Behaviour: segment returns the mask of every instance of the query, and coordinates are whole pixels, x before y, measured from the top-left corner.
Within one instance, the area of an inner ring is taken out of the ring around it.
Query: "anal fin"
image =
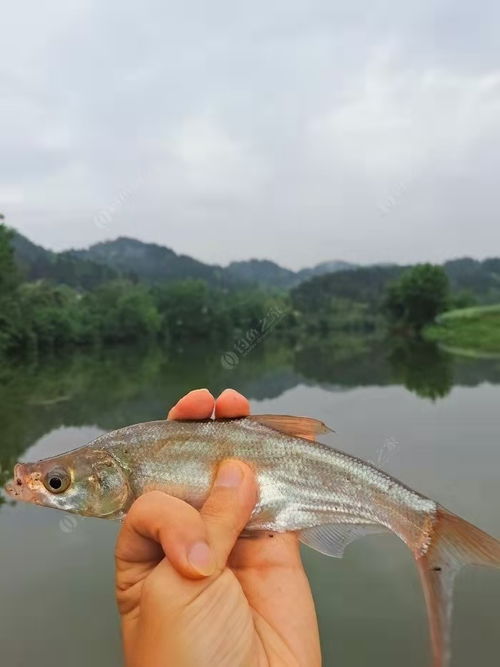
[[[339,524],[322,525],[302,530],[299,535],[299,538],[302,543],[326,555],[338,558],[342,558],[346,547],[355,540],[369,534],[374,534],[387,532],[386,527],[379,524]]]

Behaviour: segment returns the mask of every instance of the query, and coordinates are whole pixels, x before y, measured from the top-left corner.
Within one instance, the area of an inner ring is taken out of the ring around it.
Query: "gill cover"
[[[94,488],[92,493],[89,487],[89,506],[86,514],[105,518],[117,518],[126,513],[132,501],[132,496],[127,473],[118,462],[109,452],[96,450],[93,454],[90,465],[91,473],[88,480]],[[78,479],[74,480],[78,485]]]

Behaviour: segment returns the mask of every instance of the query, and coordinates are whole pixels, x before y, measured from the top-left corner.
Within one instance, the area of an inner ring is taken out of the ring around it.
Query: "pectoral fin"
[[[305,529],[300,532],[299,537],[300,541],[310,547],[322,553],[333,557],[342,558],[346,547],[353,541],[366,535],[387,532],[386,528],[378,524],[328,524]]]

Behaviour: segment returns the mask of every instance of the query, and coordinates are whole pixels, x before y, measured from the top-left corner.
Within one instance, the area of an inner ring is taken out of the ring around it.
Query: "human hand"
[[[317,622],[309,585],[301,562],[298,539],[295,534],[266,534],[248,539],[239,537],[251,514],[257,495],[256,481],[250,467],[238,461],[225,461],[221,465],[209,497],[200,512],[178,499],[158,491],[144,494],[132,506],[121,529],[116,548],[116,593],[121,620],[126,667],[315,667],[321,664]],[[216,417],[246,416],[249,412],[248,400],[233,390],[225,390],[217,400],[206,390],[196,390],[183,397],[169,413],[169,419],[206,419],[215,412]]]

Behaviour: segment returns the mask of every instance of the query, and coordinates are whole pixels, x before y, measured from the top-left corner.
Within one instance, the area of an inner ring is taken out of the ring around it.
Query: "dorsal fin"
[[[310,439],[314,439],[316,435],[323,433],[331,432],[333,431],[322,422],[313,418],[282,415],[270,415],[272,414],[256,415],[251,414],[247,419],[255,421],[267,427],[285,434]]]

